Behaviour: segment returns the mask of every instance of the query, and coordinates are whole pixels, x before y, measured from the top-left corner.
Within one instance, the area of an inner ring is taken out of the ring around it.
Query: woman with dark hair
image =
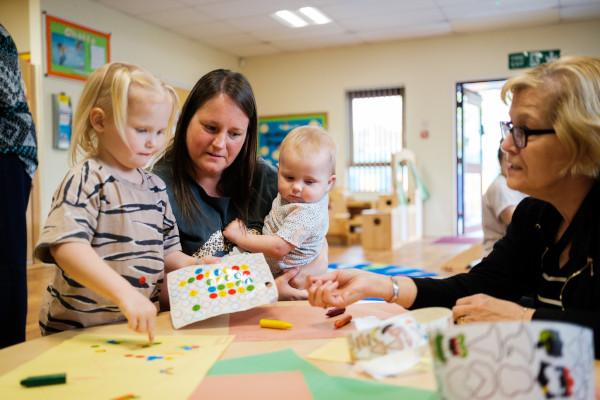
[[[226,255],[232,248],[232,244],[223,238],[222,231],[235,218],[242,220],[249,229],[261,233],[264,217],[268,214],[273,200],[277,194],[277,170],[257,157],[257,118],[256,103],[251,86],[242,74],[219,68],[206,74],[196,83],[183,106],[173,140],[152,170],[166,182],[170,202],[178,224],[183,252],[197,257],[218,256]],[[298,271],[291,270],[277,279],[281,299],[306,298],[306,292],[290,287],[289,282]]]

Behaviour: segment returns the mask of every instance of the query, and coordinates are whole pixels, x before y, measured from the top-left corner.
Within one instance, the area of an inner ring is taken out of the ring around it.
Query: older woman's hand
[[[490,321],[530,320],[535,310],[526,308],[516,303],[500,299],[484,294],[476,294],[458,299],[452,310],[454,319],[458,323]]]
[[[302,289],[298,289],[290,285],[290,281],[299,273],[299,268],[293,268],[285,271],[285,273],[275,279],[278,291],[279,300],[306,300],[308,295],[306,290]]]

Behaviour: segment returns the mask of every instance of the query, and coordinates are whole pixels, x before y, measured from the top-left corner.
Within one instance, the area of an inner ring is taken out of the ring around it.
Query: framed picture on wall
[[[110,34],[98,31],[46,14],[45,19],[46,45],[46,56],[47,76],[55,76],[81,80],[85,80],[97,68],[110,61]]]
[[[259,117],[258,122],[258,155],[275,166],[278,166],[279,154],[279,146],[287,134],[293,129],[300,126],[309,125],[321,126],[323,129],[327,129],[327,113],[321,113],[295,114],[286,115],[270,116]]]

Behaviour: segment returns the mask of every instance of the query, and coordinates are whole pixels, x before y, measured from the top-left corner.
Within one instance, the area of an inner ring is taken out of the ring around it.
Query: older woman
[[[257,116],[255,99],[250,84],[242,74],[220,69],[205,74],[195,85],[184,104],[177,126],[174,139],[163,156],[154,167],[154,172],[165,181],[171,205],[178,224],[182,248],[185,253],[199,257],[222,256],[228,253],[233,246],[223,238],[222,230],[232,221],[239,217],[249,228],[260,232],[266,216],[277,193],[277,173],[275,169],[257,157]],[[289,282],[297,271],[290,271],[277,279],[281,298],[306,298],[306,292],[290,287]]]
[[[491,254],[469,272],[441,280],[398,277],[391,278],[354,270],[341,270],[314,280],[309,292],[309,301],[316,306],[344,306],[365,297],[378,296],[407,308],[434,306],[452,307],[455,320],[460,323],[480,321],[541,319],[571,322],[588,326],[594,329],[596,357],[600,355],[600,198],[600,59],[589,57],[567,57],[538,67],[508,81],[502,91],[503,98],[511,97],[510,122],[502,123],[502,131],[505,137],[502,146],[507,155],[509,165],[507,178],[509,187],[531,195],[519,204],[504,238],[497,242]],[[518,302],[522,296],[534,296],[533,308],[522,307]]]

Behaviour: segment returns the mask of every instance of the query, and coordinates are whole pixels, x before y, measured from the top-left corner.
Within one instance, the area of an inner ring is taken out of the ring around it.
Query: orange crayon
[[[339,319],[334,322],[334,327],[335,329],[339,329],[350,323],[352,319],[352,317],[351,315],[347,315],[342,318]]]

